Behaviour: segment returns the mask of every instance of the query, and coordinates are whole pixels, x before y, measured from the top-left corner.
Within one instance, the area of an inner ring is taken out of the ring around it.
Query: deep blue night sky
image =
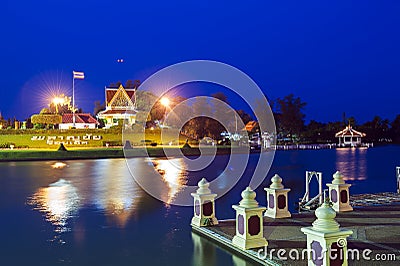
[[[202,59],[216,60],[235,66],[253,78],[271,100],[293,93],[308,104],[305,110],[307,120],[313,119],[321,121],[341,120],[343,112],[363,123],[378,115],[392,120],[400,111],[397,104],[400,97],[400,1],[227,1],[221,4],[214,1],[95,1],[45,0],[31,1],[7,0],[2,5],[0,34],[1,84],[0,110],[6,118],[15,116],[19,119],[25,119],[45,106],[46,87],[61,87],[61,91],[71,94],[72,70],[85,71],[86,79],[77,83],[77,105],[92,113],[94,100],[104,101],[104,86],[114,81],[132,79],[143,80],[156,71],[171,64],[187,60]],[[190,93],[204,94],[198,85]],[[118,58],[123,58],[125,63],[117,63]]]

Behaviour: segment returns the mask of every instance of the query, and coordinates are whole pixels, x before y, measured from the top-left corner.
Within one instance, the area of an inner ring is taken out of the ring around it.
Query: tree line
[[[200,139],[204,137],[209,137],[220,140],[222,132],[227,131],[234,132],[243,131],[243,126],[255,119],[254,114],[250,114],[243,110],[234,110],[225,108],[230,104],[228,98],[223,92],[218,92],[211,95],[211,101],[201,97],[196,97],[194,101],[182,104],[189,99],[179,96],[169,97],[170,101],[169,106],[162,105],[157,96],[146,90],[136,90],[135,107],[138,111],[136,120],[140,124],[144,124],[148,127],[154,127],[164,123],[168,113],[179,105],[180,109],[179,114],[171,115],[167,126],[180,126],[183,133],[195,139]],[[393,121],[376,116],[371,120],[364,123],[358,123],[354,117],[348,117],[343,113],[341,121],[321,122],[312,120],[306,125],[304,110],[308,104],[292,93],[276,100],[268,100],[272,110],[276,126],[278,143],[336,143],[335,134],[349,124],[356,130],[366,133],[364,140],[368,142],[381,143],[389,142],[400,143],[400,113]],[[49,124],[58,124],[61,114],[72,113],[71,98],[63,95],[63,102],[56,105],[53,101],[47,108],[43,108],[38,116],[32,117],[34,121],[27,120],[27,126]],[[13,128],[16,121],[15,117],[6,119],[0,114],[0,129]],[[99,111],[105,109],[105,103],[96,100],[92,115],[96,116]],[[129,80],[125,83],[124,88],[139,88],[140,80]],[[118,81],[109,85],[109,87],[119,87],[122,83]],[[185,116],[195,113],[195,118],[185,120]],[[224,126],[219,121],[229,121]],[[260,129],[256,127],[252,133],[256,133]],[[256,110],[258,114],[266,110]],[[187,121],[182,127],[181,121]],[[41,121],[48,118],[52,121]],[[76,110],[77,113],[83,110]],[[146,110],[151,106],[151,110]]]
[[[364,142],[385,143],[400,143],[400,114],[395,117],[393,121],[376,116],[371,120],[364,123],[358,123],[354,117],[348,117],[343,113],[341,121],[321,122],[313,120],[306,124],[304,110],[308,104],[293,94],[290,94],[275,100],[268,100],[272,110],[275,121],[277,133],[277,140],[281,143],[336,143],[335,133],[340,131],[350,124],[353,128],[366,134]],[[235,128],[231,122],[230,128],[225,128],[217,120],[207,117],[213,113],[222,113],[226,112],[226,117],[222,114],[216,115],[225,120],[234,121],[233,117],[237,117],[245,126],[250,120],[255,120],[254,114],[250,114],[242,110],[235,110],[235,114],[221,108],[215,108],[215,103],[205,101],[202,97],[195,100],[191,106],[191,112],[196,114],[201,113],[204,115],[189,120],[182,128],[182,132],[193,138],[198,139],[205,137],[210,137],[216,139],[221,138],[222,131],[240,131],[244,128]],[[139,120],[146,119],[150,124],[156,120],[162,121],[165,114],[168,110],[157,101],[150,112],[150,116]],[[146,91],[137,91],[137,106],[139,110],[150,102],[146,99],[150,97],[157,97]],[[222,102],[229,104],[227,96],[221,92],[210,95],[214,98]],[[172,98],[170,108],[172,109],[178,104],[186,99],[179,96]],[[260,129],[255,128],[255,132]]]
[[[358,123],[354,117],[347,117],[344,112],[341,121],[334,121],[325,123],[312,120],[307,124],[305,124],[305,117],[304,110],[307,104],[298,97],[295,97],[292,93],[282,98],[278,98],[273,104],[274,108],[274,114],[279,140],[283,142],[300,143],[336,143],[335,133],[343,130],[345,126],[350,125],[355,129],[367,134],[363,142],[384,143],[400,143],[400,113],[392,121],[376,116],[371,120],[364,123]]]

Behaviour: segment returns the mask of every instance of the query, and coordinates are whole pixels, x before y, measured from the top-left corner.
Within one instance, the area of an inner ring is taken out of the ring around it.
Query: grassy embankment
[[[92,158],[90,159],[105,158],[120,158],[125,156],[122,149],[123,143],[122,130],[109,129],[111,130],[9,130],[0,131],[0,161],[29,160],[69,159]],[[186,140],[186,136],[177,136],[171,132],[164,131],[162,138],[159,130],[149,131],[144,134],[137,132],[130,132],[128,136],[125,134],[124,139],[129,139],[133,149],[129,150],[129,156],[165,156],[163,149],[160,145],[168,149],[174,154],[180,154],[178,147],[182,147]],[[199,149],[183,149],[184,155],[199,155]],[[68,151],[58,151],[61,141]],[[218,153],[227,153],[227,149],[221,148]],[[147,150],[143,149],[145,144]]]

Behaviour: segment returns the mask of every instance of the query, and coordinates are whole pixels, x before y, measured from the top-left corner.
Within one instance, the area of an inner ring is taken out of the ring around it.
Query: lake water
[[[215,178],[226,165],[228,156],[218,156],[210,166],[200,172],[192,172],[169,170],[167,161],[160,159],[131,159],[136,167],[133,172],[143,171],[142,166],[151,163],[164,171],[166,188],[163,195],[165,203],[151,197],[139,187],[131,176],[124,159],[87,160],[65,161],[65,165],[55,165],[56,161],[40,162],[14,162],[0,163],[0,234],[2,242],[0,252],[0,265],[252,265],[238,257],[234,256],[210,242],[192,233],[190,223],[193,211],[191,207],[176,206],[172,204],[187,184],[196,184],[200,177]],[[270,178],[277,172],[283,179],[284,185],[292,189],[290,193],[290,206],[293,211],[294,202],[304,195],[305,170],[322,171],[324,183],[332,181],[332,173],[340,169],[349,183],[353,184],[350,190],[351,194],[369,192],[396,192],[395,167],[400,164],[400,146],[387,146],[366,149],[277,151],[272,167],[262,185],[256,189],[258,202],[265,206],[266,202],[263,187],[270,186]],[[234,212],[231,205],[240,202],[240,193],[249,183],[248,177],[255,167],[258,155],[252,154],[244,176],[230,192],[216,201],[216,212],[219,219],[234,218]],[[147,173],[143,172],[141,176],[145,178]],[[315,183],[312,192],[316,192]],[[181,159],[175,159],[178,164]]]

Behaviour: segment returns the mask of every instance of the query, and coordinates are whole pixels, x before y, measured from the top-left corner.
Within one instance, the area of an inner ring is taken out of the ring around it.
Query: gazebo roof
[[[346,128],[341,131],[336,133],[335,136],[336,137],[365,137],[366,135],[366,134],[355,130],[350,126],[352,125],[347,125]]]

